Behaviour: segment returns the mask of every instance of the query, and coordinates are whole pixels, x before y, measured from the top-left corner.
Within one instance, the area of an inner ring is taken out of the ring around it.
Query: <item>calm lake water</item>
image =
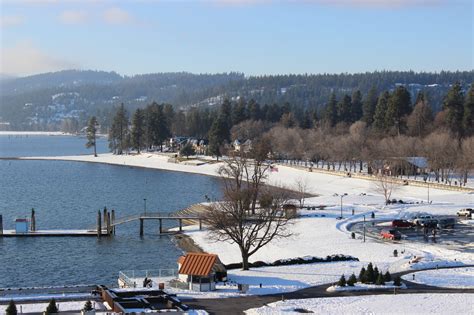
[[[31,207],[36,209],[37,229],[83,229],[95,226],[97,211],[105,206],[109,209],[115,209],[117,217],[143,212],[145,197],[147,200],[147,211],[160,212],[176,211],[195,203],[205,201],[205,195],[215,198],[219,198],[219,188],[217,179],[200,175],[78,162],[0,160],[0,212],[3,216],[4,229],[14,229],[14,218],[29,216]],[[139,238],[139,227],[137,223],[128,223],[117,227],[117,235],[111,239],[89,237],[67,238],[0,238],[0,287],[16,287],[75,284],[99,284],[116,285],[119,270],[140,270],[166,268],[176,268],[176,260],[181,253],[168,236],[159,236],[157,223],[145,222],[145,237]],[[0,156],[28,156],[85,154],[91,151],[84,148],[84,140],[76,137],[64,137],[42,136],[16,137],[0,136]],[[98,152],[106,152],[106,141],[101,139]]]

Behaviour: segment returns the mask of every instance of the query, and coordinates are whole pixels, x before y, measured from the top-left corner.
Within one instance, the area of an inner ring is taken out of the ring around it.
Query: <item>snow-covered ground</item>
[[[388,294],[386,295],[343,297],[295,300],[290,300],[272,303],[267,306],[246,311],[247,315],[282,314],[301,314],[294,309],[304,309],[317,314],[444,314],[474,314],[473,294],[400,294],[398,295]]]
[[[24,313],[41,312],[45,311],[49,303],[40,303],[20,304],[19,305],[17,301],[16,307],[19,314]],[[58,307],[59,311],[78,311],[84,308],[85,301],[78,301],[76,302],[57,302]],[[5,314],[8,305],[0,305],[0,314]],[[102,303],[98,304],[100,303],[92,302],[94,307],[98,309],[104,309]]]
[[[53,131],[49,132],[45,131],[0,131],[0,136],[4,135],[7,136],[53,136],[68,135],[72,135],[70,134],[58,131]]]
[[[414,273],[415,277],[413,280],[413,274],[409,274],[402,277],[403,279],[418,283],[423,284],[434,286],[452,288],[465,288],[474,289],[474,268],[470,267],[471,268],[461,267],[463,268],[431,270],[423,271]]]

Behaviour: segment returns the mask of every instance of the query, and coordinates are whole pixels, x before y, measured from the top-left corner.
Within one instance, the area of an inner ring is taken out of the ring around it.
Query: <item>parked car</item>
[[[400,240],[401,238],[401,233],[398,231],[394,229],[389,229],[391,230],[382,230],[381,233],[381,237],[384,239],[396,240]]]
[[[402,220],[398,219],[399,220],[393,220],[392,223],[392,227],[403,228],[408,228],[413,227],[413,223],[410,222],[406,220]]]
[[[443,218],[445,219],[440,219],[437,224],[437,226],[439,229],[454,228],[456,221],[454,218]]]
[[[423,220],[422,223],[420,223],[423,227],[432,228],[436,228],[438,224],[439,221],[436,219],[425,219],[427,220]]]
[[[458,211],[457,210],[457,215],[460,216],[470,216],[474,211],[474,209],[470,208],[466,208],[462,209]]]
[[[417,216],[417,218],[413,220],[413,223],[416,225],[423,225],[430,220],[433,220],[434,218],[433,216],[429,215],[419,215],[421,216]]]

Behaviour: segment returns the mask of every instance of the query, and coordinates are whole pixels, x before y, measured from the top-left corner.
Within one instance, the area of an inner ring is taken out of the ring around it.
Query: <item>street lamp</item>
[[[341,195],[340,194],[341,200],[340,206],[341,216],[340,216],[342,220],[343,217],[342,211],[343,209],[343,202],[342,204],[343,197],[347,196],[347,193],[345,193]]]
[[[363,216],[364,220],[363,229],[363,242],[365,242],[366,230],[366,225],[365,227],[366,218],[364,214]]]
[[[147,210],[146,205],[147,198],[146,200],[146,198],[142,199],[144,200],[144,213],[146,216],[146,210],[147,212],[146,208]]]
[[[430,201],[429,188],[429,175],[425,175],[424,178],[424,180],[427,185],[427,199],[428,205]]]

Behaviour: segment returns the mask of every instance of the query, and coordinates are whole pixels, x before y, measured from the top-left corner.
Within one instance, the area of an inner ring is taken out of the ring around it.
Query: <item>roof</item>
[[[177,261],[178,264],[183,264],[184,260],[185,260],[185,256],[180,256]]]
[[[185,274],[197,276],[209,276],[217,260],[217,255],[213,254],[201,253],[188,253],[185,257],[183,262],[179,271],[180,274]]]

